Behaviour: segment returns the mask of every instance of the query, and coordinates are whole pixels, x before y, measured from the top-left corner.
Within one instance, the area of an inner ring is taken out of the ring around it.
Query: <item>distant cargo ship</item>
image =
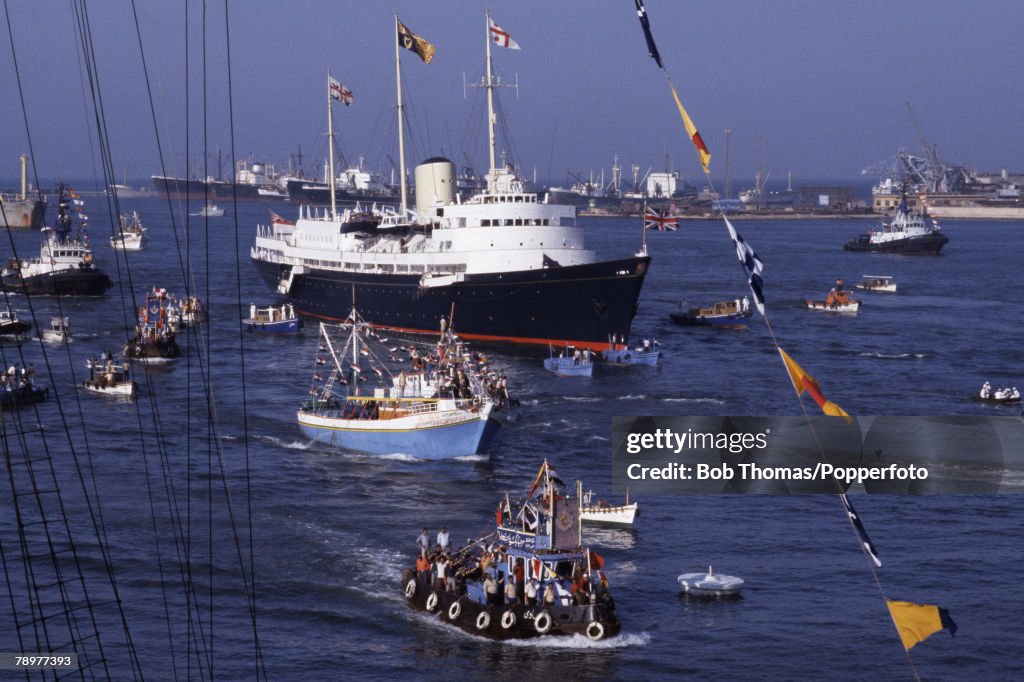
[[[21,164],[21,183],[20,192],[0,194],[0,201],[3,209],[0,213],[0,228],[7,227],[24,227],[36,229],[42,228],[44,223],[46,202],[41,192],[38,198],[29,197],[28,193],[27,172],[27,155],[20,156]]]

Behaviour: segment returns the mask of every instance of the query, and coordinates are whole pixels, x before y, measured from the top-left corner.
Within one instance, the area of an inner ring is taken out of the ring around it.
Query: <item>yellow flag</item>
[[[951,635],[955,635],[957,627],[946,610],[934,605],[924,605],[903,601],[887,600],[887,604],[892,618],[900,635],[904,648],[908,650],[931,635],[945,628],[950,630]]]
[[[826,415],[841,417],[848,423],[852,423],[852,419],[841,407],[825,398],[816,380],[794,361],[780,346],[778,349],[781,355],[798,396],[806,391],[818,405]]]
[[[673,95],[685,127],[686,131],[697,150],[700,158],[700,162],[705,173],[709,175],[709,165],[711,156],[696,127],[683,106],[673,85],[669,83]]]

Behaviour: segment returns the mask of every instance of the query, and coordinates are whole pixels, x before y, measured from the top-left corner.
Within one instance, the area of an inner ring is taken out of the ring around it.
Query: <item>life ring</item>
[[[451,621],[456,621],[461,613],[461,604],[459,601],[455,601],[450,605],[448,612],[448,616]]]
[[[405,586],[405,592],[407,599],[413,599],[416,593],[417,589],[416,581],[414,578],[410,578],[407,582]]]
[[[436,592],[431,592],[426,601],[425,607],[427,611],[434,611],[437,606],[438,601],[438,597]]]
[[[589,624],[586,629],[586,636],[593,641],[599,641],[604,637],[605,633],[604,627],[600,622],[594,621]]]
[[[490,615],[487,611],[481,611],[478,616],[475,623],[477,630],[483,631],[489,628],[491,620]]]
[[[514,627],[517,621],[515,613],[511,609],[502,614],[501,625],[503,629],[508,630]]]
[[[538,634],[543,635],[548,633],[551,629],[553,623],[550,614],[546,611],[542,611],[534,620],[534,627]]]

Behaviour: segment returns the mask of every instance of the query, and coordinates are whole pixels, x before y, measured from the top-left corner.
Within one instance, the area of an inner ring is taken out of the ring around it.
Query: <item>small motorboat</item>
[[[199,210],[190,214],[192,217],[223,217],[225,212],[223,208],[217,206],[211,202],[207,202],[205,206]]]
[[[142,226],[140,218],[137,211],[133,211],[130,216],[125,214],[120,216],[120,233],[115,235],[110,238],[112,248],[117,249],[137,251],[142,249],[146,228]]]
[[[55,343],[66,343],[71,341],[72,337],[69,322],[69,318],[66,316],[61,317],[50,317],[50,324],[49,328],[42,330],[41,335],[42,340]]]
[[[632,527],[638,512],[638,503],[634,501],[630,504],[628,490],[624,504],[616,505],[604,500],[595,499],[593,491],[588,491],[582,494],[580,509],[580,518],[582,522],[605,525]]]
[[[592,377],[593,366],[592,355],[588,349],[580,350],[567,345],[564,351],[560,352],[558,356],[554,355],[553,346],[549,346],[549,358],[544,359],[543,363],[546,370],[553,372],[558,376],[571,377]]]
[[[1019,391],[1016,387],[1006,387],[993,390],[989,382],[986,381],[978,393],[974,395],[974,399],[981,402],[997,404],[1017,404],[1021,402],[1021,395]]]
[[[26,333],[31,327],[30,323],[20,320],[15,312],[8,307],[0,311],[0,336],[19,336]]]
[[[608,363],[619,365],[647,365],[652,366],[656,365],[661,356],[660,345],[656,339],[644,338],[640,344],[632,348],[624,343],[612,343],[613,348],[601,352],[601,357]]]
[[[805,304],[808,309],[812,310],[836,313],[843,313],[856,314],[859,310],[860,302],[854,299],[853,292],[843,288],[843,283],[842,279],[838,279],[835,286],[829,293],[824,301],[806,300]]]
[[[730,597],[739,595],[744,583],[743,579],[736,576],[714,574],[711,565],[706,573],[689,573],[679,575],[677,579],[685,594],[701,597]]]
[[[104,359],[88,358],[87,363],[89,377],[82,382],[82,386],[87,391],[103,395],[132,398],[135,394],[136,385],[130,376],[130,368],[127,359],[121,365],[115,363],[111,355],[107,354]]]
[[[250,317],[244,320],[243,323],[248,331],[259,333],[288,334],[297,334],[303,327],[303,321],[297,317],[292,304],[286,303],[280,306],[271,306],[264,308],[258,308],[254,303],[250,307]]]
[[[743,302],[738,299],[713,303],[709,305],[690,308],[684,303],[680,304],[679,310],[669,314],[672,321],[683,326],[715,326],[725,328],[746,328],[749,324],[753,310],[749,304],[749,299],[744,298]]]
[[[897,289],[896,282],[892,276],[864,275],[861,281],[854,286],[862,291],[895,293]]]

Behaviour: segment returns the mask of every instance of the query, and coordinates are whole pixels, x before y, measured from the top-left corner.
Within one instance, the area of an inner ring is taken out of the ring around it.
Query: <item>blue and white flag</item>
[[[765,312],[763,289],[763,280],[761,275],[764,265],[756,253],[737,232],[727,217],[723,217],[731,238],[735,244],[737,256],[748,277],[748,282],[758,311],[764,316]]]
[[[849,518],[853,525],[864,550],[867,552],[877,567],[881,567],[881,563],[874,546],[867,534],[865,529],[847,496],[845,493],[841,493],[840,497]]]

